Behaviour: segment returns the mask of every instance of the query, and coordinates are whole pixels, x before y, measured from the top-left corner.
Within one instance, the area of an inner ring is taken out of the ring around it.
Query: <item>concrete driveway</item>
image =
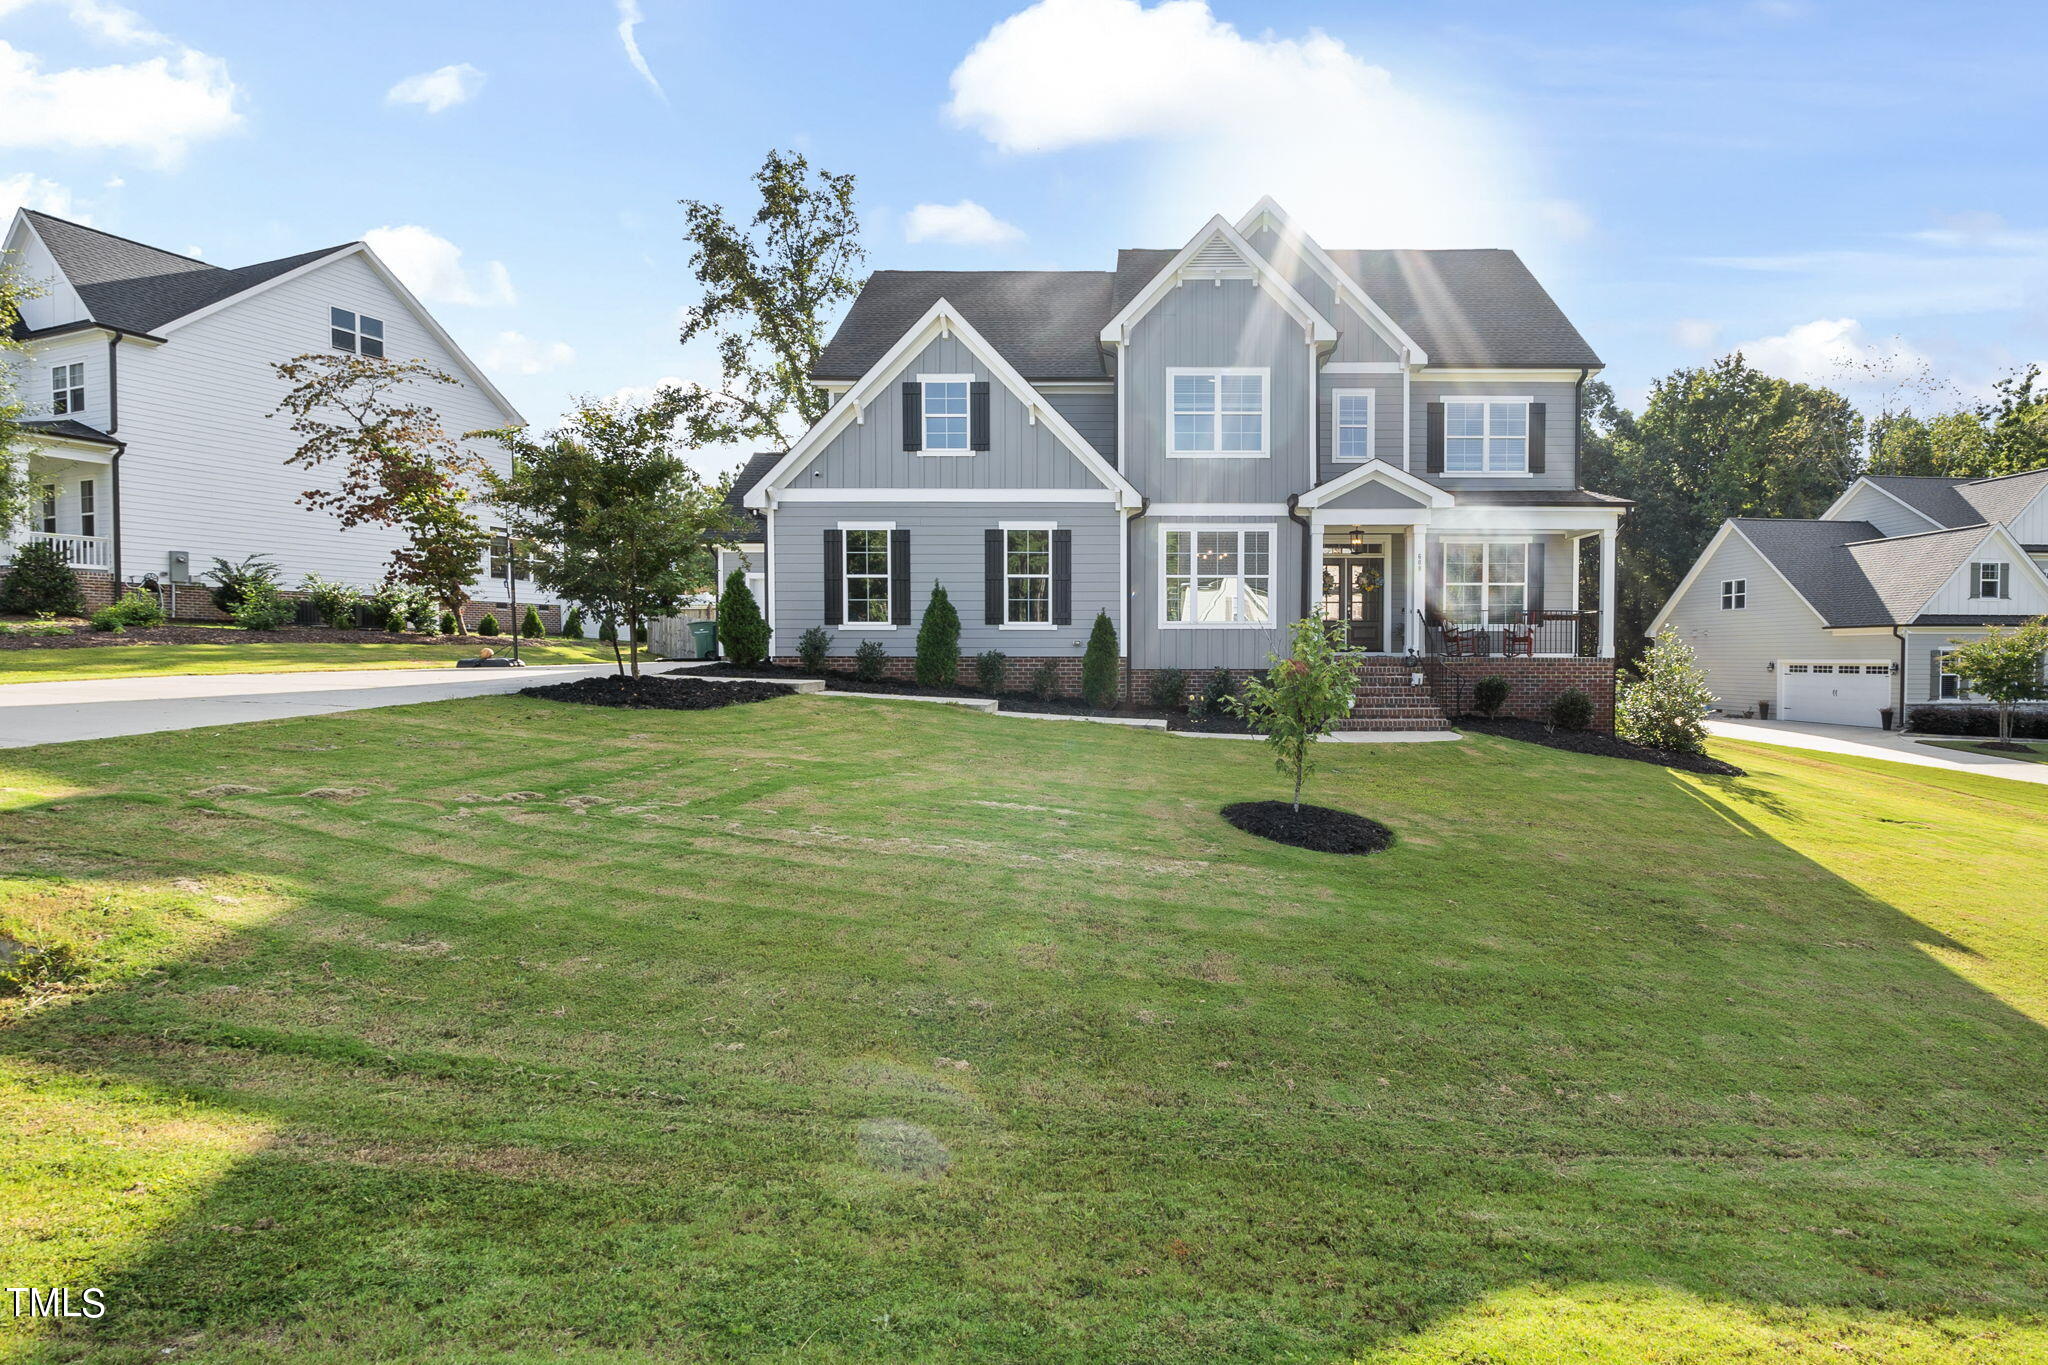
[[[1708,720],[1707,729],[1717,737],[1863,757],[2048,785],[2048,765],[1931,746],[1907,736],[1871,728],[1799,722],[1741,720]]]
[[[511,691],[540,682],[560,681],[614,671],[610,665],[483,669],[430,668],[232,675],[164,676],[0,685],[0,747],[17,747],[373,708]]]

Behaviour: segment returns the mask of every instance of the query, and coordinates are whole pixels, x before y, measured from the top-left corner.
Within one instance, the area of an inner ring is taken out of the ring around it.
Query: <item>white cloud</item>
[[[433,71],[410,76],[394,85],[387,93],[386,102],[390,104],[417,104],[430,114],[438,113],[474,98],[481,91],[486,74],[468,62],[443,66]]]
[[[45,212],[75,221],[90,223],[90,215],[80,208],[72,192],[65,185],[28,173],[21,173],[0,178],[0,224],[9,221],[17,210],[24,207]]]
[[[487,370],[502,370],[527,375],[533,375],[574,364],[576,357],[574,349],[564,342],[542,343],[531,339],[516,331],[499,332],[483,354],[482,363]]]
[[[1692,318],[1685,318],[1674,323],[1671,329],[1672,338],[1680,346],[1693,350],[1706,350],[1715,346],[1722,330],[1720,325],[1708,320]]]
[[[1248,37],[1213,15],[1205,0],[1167,0],[1148,8],[1134,0],[1042,0],[993,27],[952,72],[949,116],[1007,153],[1034,154],[1118,142],[1148,143],[1154,151],[1139,201],[1152,206],[1145,229],[1161,234],[1161,244],[1182,239],[1213,212],[1235,213],[1270,192],[1325,243],[1338,246],[1521,246],[1583,237],[1592,227],[1581,208],[1534,191],[1537,159],[1502,132],[1409,88],[1328,34]],[[1346,173],[1347,160],[1371,171]]]
[[[189,48],[127,64],[45,71],[38,57],[0,41],[0,134],[0,147],[131,152],[165,169],[179,163],[193,143],[226,134],[241,122],[235,104],[239,93],[223,61]]]
[[[425,302],[476,305],[509,305],[517,301],[508,273],[500,261],[487,262],[480,283],[462,261],[462,251],[446,239],[419,225],[377,227],[363,234],[363,239],[415,294]]]
[[[65,6],[76,24],[99,37],[110,42],[137,44],[165,44],[171,40],[152,28],[136,13],[118,5],[100,3],[96,0],[68,0]]]
[[[1789,328],[1785,333],[1745,342],[1735,347],[1756,368],[1785,379],[1842,388],[1857,388],[1893,382],[1896,376],[1926,366],[1926,358],[1897,337],[1874,341],[1855,318],[1818,319]]]
[[[964,245],[1000,245],[1021,240],[1025,234],[1017,226],[996,217],[985,207],[968,198],[951,205],[921,203],[913,207],[904,218],[904,236],[912,243],[930,241]]]
[[[637,0],[617,0],[616,6],[618,15],[617,34],[631,65],[665,103],[668,98],[660,83],[652,72],[638,44],[635,30],[644,18]]]

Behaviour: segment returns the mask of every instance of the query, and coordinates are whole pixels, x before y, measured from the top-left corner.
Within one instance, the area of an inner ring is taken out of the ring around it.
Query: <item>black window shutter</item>
[[[1541,613],[1545,606],[1545,579],[1544,544],[1540,541],[1532,541],[1527,543],[1527,577],[1526,588],[1527,610],[1532,613]]]
[[[990,450],[990,384],[984,381],[977,381],[970,384],[970,449],[977,451]]]
[[[922,447],[922,386],[914,381],[905,381],[902,386],[903,450],[911,452],[920,451]]]
[[[1545,422],[1546,404],[1539,402],[1529,404],[1527,420],[1528,432],[1527,438],[1528,470],[1532,473],[1543,473],[1546,469],[1546,426]]]
[[[837,529],[828,529],[823,532],[824,554],[824,609],[823,620],[826,625],[842,625],[844,621],[844,571],[843,532]]]
[[[897,529],[890,532],[891,566],[891,584],[890,588],[892,623],[900,626],[909,624],[911,619],[910,602],[910,532],[906,529]]]
[[[1444,471],[1445,439],[1445,410],[1443,402],[1431,402],[1426,405],[1426,472],[1440,474]]]
[[[1973,562],[1969,567],[1969,597],[1974,599],[1981,596],[1982,568],[1981,564]]]
[[[2010,597],[2009,579],[2010,573],[2010,563],[2001,563],[1999,567],[1999,597],[2004,600]]]
[[[1056,529],[1051,534],[1052,618],[1054,624],[1063,626],[1072,624],[1072,550],[1070,529]]]
[[[1005,611],[1004,557],[1005,553],[1004,532],[996,528],[987,528],[985,533],[984,573],[985,583],[985,624],[996,626],[1003,624]]]
[[[1929,656],[1929,679],[1928,700],[1937,701],[1941,699],[1941,650],[1931,650]]]

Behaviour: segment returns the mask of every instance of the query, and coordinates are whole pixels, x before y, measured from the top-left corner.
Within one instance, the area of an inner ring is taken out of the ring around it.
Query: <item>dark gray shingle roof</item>
[[[78,295],[94,322],[146,333],[342,248],[335,246],[229,270],[30,209],[23,211]]]
[[[123,444],[115,438],[93,427],[68,417],[24,420],[18,424],[22,430],[48,436],[115,447]]]
[[[1511,490],[1457,489],[1451,491],[1460,505],[1535,506],[1592,506],[1625,507],[1634,505],[1632,500],[1587,489]]]
[[[1884,600],[1868,580],[1847,547],[1881,535],[1869,522],[1736,518],[1732,523],[1820,614],[1828,626],[1886,625],[1892,620]]]
[[[1109,375],[1096,338],[1114,311],[1109,307],[1111,278],[1108,272],[959,271],[879,271],[872,275],[821,355],[812,377],[823,379],[857,379],[866,373],[940,298],[944,298],[1027,379],[1101,380]]]
[[[1848,552],[1885,605],[1887,613],[1883,619],[1852,624],[1892,624],[1912,621],[1931,596],[1959,570],[1969,554],[1983,541],[1989,528],[1981,522],[1973,526],[1871,540],[1849,546]]]
[[[1426,351],[1434,365],[1600,366],[1601,360],[1514,251],[1501,249],[1465,250],[1340,250],[1327,253]]]
[[[1957,492],[1958,487],[1970,480],[1933,476],[1873,476],[1868,476],[1870,482],[1946,528],[1981,522],[1986,518]]]
[[[1956,493],[1979,514],[1978,519],[2007,525],[2028,508],[2048,487],[2048,467],[2022,473],[1972,481],[1958,486]]]
[[[751,456],[744,467],[737,473],[727,492],[725,504],[728,510],[745,519],[751,527],[750,539],[757,542],[765,538],[765,516],[746,508],[743,503],[744,496],[782,459],[785,452],[761,452]]]

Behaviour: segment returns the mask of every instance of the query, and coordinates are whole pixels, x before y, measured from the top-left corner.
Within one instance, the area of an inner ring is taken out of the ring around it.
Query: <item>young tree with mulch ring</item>
[[[720,645],[728,660],[740,667],[756,667],[766,659],[770,635],[769,627],[747,582],[744,568],[735,567],[729,574],[719,596],[717,607],[717,628]]]
[[[2044,685],[2043,670],[2044,654],[2048,654],[2048,619],[2039,618],[2016,629],[1993,628],[1984,638],[1955,645],[1948,651],[1946,669],[1961,678],[1970,692],[1995,703],[1998,732],[1994,743],[1999,747],[2020,748],[2012,742],[2012,710],[2016,703],[2048,697],[2048,685]]]
[[[1304,780],[1314,769],[1314,745],[1350,713],[1355,699],[1359,666],[1357,657],[1338,647],[1320,616],[1311,616],[1295,622],[1291,629],[1292,657],[1269,656],[1271,666],[1265,678],[1247,677],[1236,696],[1223,703],[1264,737],[1278,768],[1293,779],[1292,807],[1299,813]]]
[[[916,681],[925,686],[948,686],[955,681],[958,669],[961,622],[943,586],[935,581],[918,633],[915,672]]]

